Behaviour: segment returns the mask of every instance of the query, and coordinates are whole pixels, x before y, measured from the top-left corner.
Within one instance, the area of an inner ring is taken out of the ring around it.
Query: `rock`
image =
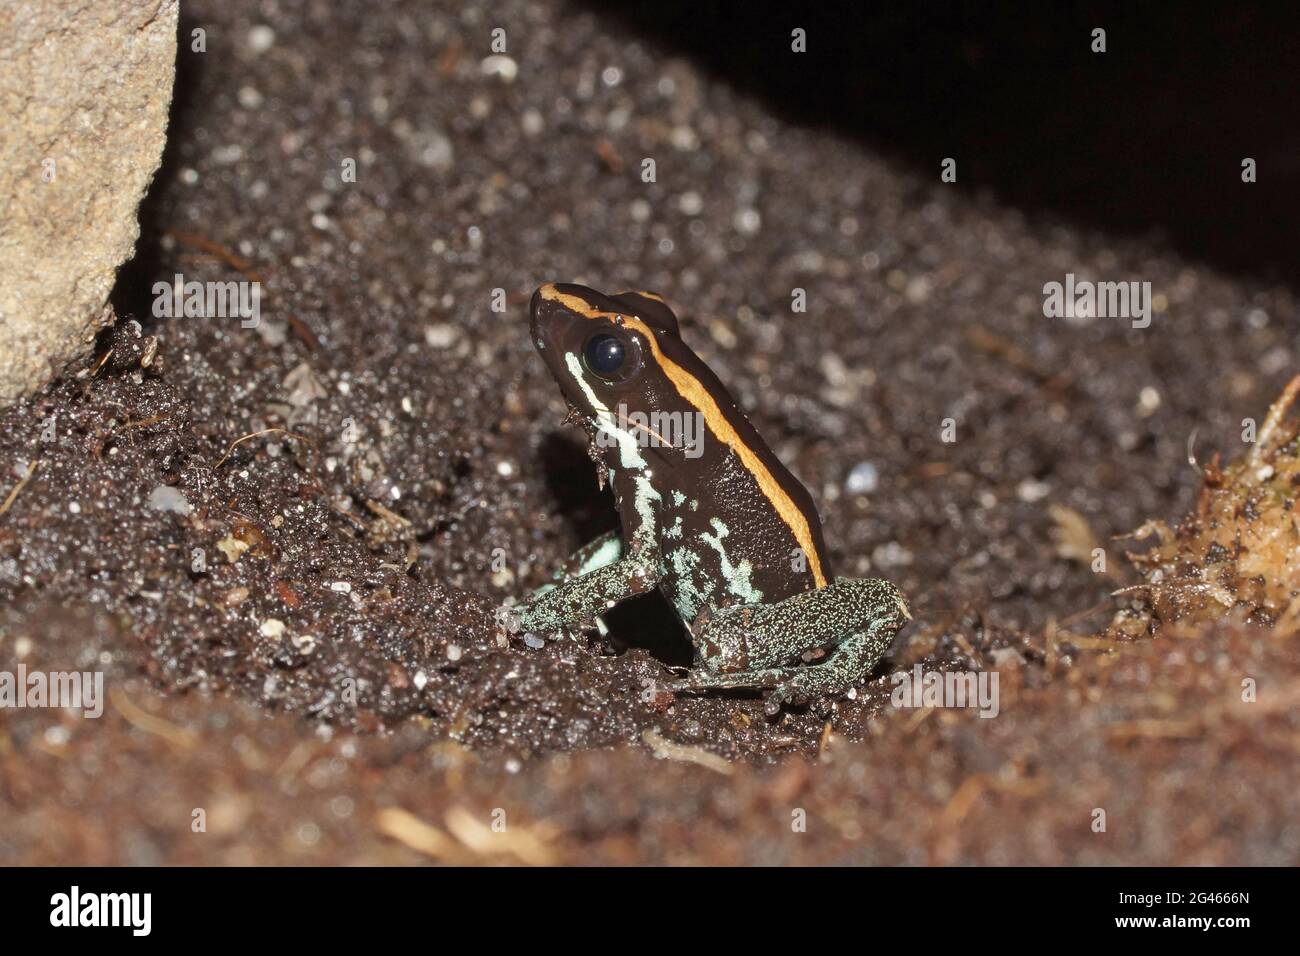
[[[178,0],[100,0],[87,4],[31,3],[23,0],[0,0],[0,407],[5,407],[44,386],[70,362],[85,358],[96,332],[114,318],[107,301],[119,265],[132,254],[139,230],[136,210],[161,160],[174,77],[177,42]]]

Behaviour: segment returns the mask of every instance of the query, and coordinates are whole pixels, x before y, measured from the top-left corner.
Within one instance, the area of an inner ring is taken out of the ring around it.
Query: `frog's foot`
[[[528,647],[541,648],[546,641],[560,639],[570,636],[565,628],[556,631],[539,628],[529,612],[529,603],[498,607],[495,613],[495,619],[499,633],[503,634],[508,638],[521,638]]]
[[[798,699],[808,699],[845,692],[865,678],[884,654],[894,634],[894,628],[883,626],[856,633],[845,639],[823,663],[796,669],[789,679],[779,684],[767,701],[766,710],[772,714],[785,702]]]
[[[499,632],[508,638],[517,637],[522,639],[525,645],[533,649],[540,649],[549,641],[564,640],[578,641],[585,629],[577,626],[564,626],[557,629],[549,629],[543,626],[537,626],[534,615],[529,615],[529,603],[499,607],[494,615]],[[608,627],[603,616],[598,615],[592,619],[590,627],[603,636],[608,635]]]
[[[725,673],[697,671],[683,679],[666,683],[663,687],[674,693],[686,693],[694,691],[759,688],[768,688],[775,687],[798,671],[804,669],[797,667],[785,667]]]
[[[896,630],[889,620],[876,621],[865,631],[853,634],[838,645],[826,661],[820,664],[759,669],[729,673],[699,672],[666,686],[675,693],[700,690],[745,688],[773,688],[765,704],[765,710],[770,714],[776,713],[782,705],[788,702],[844,692],[866,677],[885,652]]]

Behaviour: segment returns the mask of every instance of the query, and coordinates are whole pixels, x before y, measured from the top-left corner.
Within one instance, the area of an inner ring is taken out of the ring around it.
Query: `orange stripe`
[[[590,319],[606,318],[622,320],[624,324],[639,331],[647,338],[656,360],[681,397],[699,411],[715,435],[737,454],[779,516],[790,530],[809,561],[816,587],[821,588],[827,583],[806,515],[793,501],[757,455],[742,439],[726,417],[709,391],[689,372],[666,357],[661,350],[654,331],[639,318],[597,310],[580,297],[558,291],[550,284],[540,290],[543,298],[555,301],[572,311]]]

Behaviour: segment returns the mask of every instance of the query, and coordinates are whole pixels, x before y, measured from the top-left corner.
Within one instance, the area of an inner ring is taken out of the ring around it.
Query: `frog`
[[[747,689],[766,691],[766,712],[777,713],[782,706],[845,693],[867,678],[911,615],[902,591],[888,580],[835,577],[813,497],[768,447],[714,372],[684,341],[676,315],[662,296],[645,290],[607,295],[577,283],[547,283],[536,290],[528,307],[532,343],[569,407],[565,422],[585,429],[600,488],[612,489],[620,526],[582,547],[527,599],[502,609],[500,622],[507,635],[557,639],[604,626],[603,615],[621,601],[659,589],[682,621],[693,645],[692,668],[661,686],[672,695]]]

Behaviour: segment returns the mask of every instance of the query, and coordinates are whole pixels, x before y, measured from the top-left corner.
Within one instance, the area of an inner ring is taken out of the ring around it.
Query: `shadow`
[[[599,487],[595,463],[588,456],[585,441],[578,430],[565,427],[563,431],[548,432],[541,440],[539,454],[547,490],[556,502],[558,513],[572,524],[580,540],[587,542],[619,526],[619,518],[610,492]]]
[[[573,525],[580,540],[586,542],[620,526],[619,518],[609,489],[599,489],[594,462],[588,456],[585,443],[576,429],[548,433],[541,442],[540,457],[547,488],[557,503],[557,512]],[[603,617],[610,630],[608,637],[619,654],[632,647],[641,647],[665,665],[689,666],[693,652],[684,626],[667,600],[657,591],[622,602]]]
[[[817,4],[810,9],[759,0],[742,6],[710,0],[580,0],[578,5],[612,18],[668,51],[684,54],[743,93],[759,97],[784,120],[847,134],[937,186],[943,157],[958,159],[958,189],[972,193],[988,189],[1001,201],[1030,213],[1042,212],[1119,236],[1164,240],[1179,252],[1235,274],[1298,285],[1300,261],[1293,248],[1300,215],[1300,124],[1296,123],[1295,66],[1300,60],[1300,7],[1250,3],[1215,9],[1133,4],[1038,4],[946,6]],[[807,30],[807,53],[791,52],[791,29]],[[1257,161],[1258,182],[1242,183],[1243,156]],[[1091,52],[1092,29],[1106,29],[1106,53]]]
[[[207,54],[191,53],[191,30],[202,25],[181,11],[179,23],[175,81],[169,112],[166,141],[160,165],[139,208],[140,235],[133,255],[119,270],[109,299],[118,317],[135,317],[147,331],[159,321],[153,315],[153,283],[159,280],[163,259],[160,243],[167,219],[162,198],[168,184],[176,178],[180,169],[180,144],[191,138],[197,101],[195,94]]]
[[[634,647],[643,649],[661,663],[668,666],[689,667],[693,660],[693,650],[688,632],[668,600],[660,592],[656,591],[621,602],[603,617],[610,631],[608,638],[619,653]]]

